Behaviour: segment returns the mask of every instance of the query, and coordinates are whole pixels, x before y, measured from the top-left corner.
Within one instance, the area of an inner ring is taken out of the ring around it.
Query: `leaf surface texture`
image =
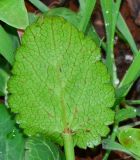
[[[112,123],[114,118],[114,112],[110,109],[114,102],[114,90],[110,83],[110,78],[105,66],[101,61],[100,51],[95,44],[89,37],[85,37],[83,33],[78,31],[75,27],[62,18],[54,17],[42,16],[33,24],[27,28],[22,40],[22,46],[18,49],[14,66],[12,71],[12,75],[8,84],[8,90],[11,94],[9,97],[8,102],[13,112],[17,113],[17,120],[21,127],[24,128],[25,132],[30,135],[34,135],[40,133],[47,136],[52,140],[62,145],[63,145],[63,134],[66,132],[72,133],[74,144],[82,148],[92,147],[101,143],[101,137],[106,136],[109,131],[108,125]]]

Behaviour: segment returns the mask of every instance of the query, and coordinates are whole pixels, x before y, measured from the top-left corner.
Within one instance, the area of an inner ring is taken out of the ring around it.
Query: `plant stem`
[[[113,128],[113,131],[110,139],[114,141],[115,141],[116,136],[118,128],[118,124],[115,124]],[[108,158],[111,152],[111,150],[107,150],[103,158],[103,160],[108,160]]]
[[[65,152],[66,160],[75,160],[74,147],[73,143],[72,134],[70,133],[65,133],[63,134],[64,144],[64,148]]]
[[[115,141],[118,129],[119,124],[118,121],[115,121],[113,126],[113,130],[111,135],[110,138],[112,141]],[[103,160],[108,160],[108,158],[111,152],[111,150],[107,150],[103,158]],[[117,105],[115,109],[116,114],[119,109],[119,105]]]

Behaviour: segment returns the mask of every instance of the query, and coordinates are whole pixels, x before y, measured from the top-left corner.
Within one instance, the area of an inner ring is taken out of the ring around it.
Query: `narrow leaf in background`
[[[89,24],[88,28],[87,29],[85,34],[92,38],[95,43],[96,43],[98,47],[101,47],[102,46],[105,51],[106,49],[106,45],[99,36],[94,27],[94,26],[91,25],[93,24]]]
[[[47,12],[49,9],[44,3],[39,0],[29,0],[32,4],[42,12]]]
[[[16,27],[14,28],[24,29],[28,26],[29,22],[28,21],[28,16],[27,11],[25,7],[24,0],[0,0],[0,20],[6,23],[11,26]]]
[[[117,22],[117,27],[118,29],[124,37],[129,44],[134,55],[136,55],[138,52],[138,50],[135,42],[128,28],[128,27],[125,22],[121,14],[119,14]]]
[[[116,91],[116,95],[117,99],[119,99],[120,102],[127,94],[132,86],[134,82],[140,75],[140,69],[139,65],[140,61],[140,53],[138,53],[134,58],[133,62],[132,63],[124,76]]]
[[[26,142],[26,144],[25,148],[26,146],[25,160],[63,160],[65,159],[63,154],[61,152],[57,146],[49,141],[46,141],[46,139],[42,137],[31,137],[33,138],[29,138]]]
[[[0,68],[0,96],[4,96],[6,92],[6,87],[9,76],[7,72]]]
[[[37,20],[38,16],[39,15],[33,14],[35,13],[28,12],[29,24],[31,24]]]
[[[80,6],[80,10],[78,14],[81,18],[79,24],[79,29],[84,32],[85,32],[89,22],[94,8],[96,1],[97,0],[79,0]]]
[[[115,88],[117,86],[119,82],[117,76],[116,71],[116,67],[114,59],[114,37],[116,24],[119,12],[119,8],[120,6],[121,0],[117,0],[115,3],[114,0],[100,0],[101,5],[104,19],[106,31],[106,36],[107,40],[106,47],[106,54],[107,52],[106,59],[106,64],[109,72],[111,76],[112,82]]]
[[[140,104],[140,100],[126,100],[126,103],[130,105],[139,105]]]

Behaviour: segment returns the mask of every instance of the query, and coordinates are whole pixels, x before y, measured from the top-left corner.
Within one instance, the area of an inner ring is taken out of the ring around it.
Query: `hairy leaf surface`
[[[58,17],[52,17],[44,16],[46,17],[41,17],[33,24],[27,28],[22,40],[22,46],[18,49],[14,66],[12,71],[12,75],[8,85],[8,89],[10,94],[8,102],[13,112],[17,113],[17,121],[27,134],[32,135],[40,133],[46,135],[54,141],[62,145],[63,145],[63,134],[67,132],[73,135],[74,145],[84,148],[88,147],[92,147],[101,143],[101,137],[106,136],[109,131],[108,125],[112,123],[114,118],[114,113],[110,108],[114,102],[114,90],[110,83],[110,78],[106,68],[101,61],[100,51],[95,44],[89,37],[85,37],[82,32],[79,32],[74,26],[70,24],[62,18]]]

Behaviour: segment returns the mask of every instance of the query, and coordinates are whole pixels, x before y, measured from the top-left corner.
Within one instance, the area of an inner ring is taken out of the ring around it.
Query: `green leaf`
[[[36,21],[39,16],[33,13],[29,12],[28,15],[29,20],[29,24],[31,24]]]
[[[136,111],[136,113],[138,114],[136,115],[140,117],[140,107],[136,108],[137,113]]]
[[[112,83],[114,86],[115,88],[118,84],[118,80],[117,78],[116,67],[114,57],[114,41],[115,29],[119,12],[119,8],[120,6],[121,0],[118,0],[114,2],[114,0],[100,0],[102,11],[104,19],[105,26],[106,32],[106,40],[107,38],[106,47],[106,65],[111,76]]]
[[[39,0],[29,0],[32,4],[42,12],[47,12],[49,9],[44,3]]]
[[[29,138],[26,142],[26,149],[25,160],[64,160],[64,157],[56,145],[55,145],[49,141],[45,142],[47,141],[42,137],[31,137],[33,138]]]
[[[12,26],[16,28],[25,29],[28,25],[29,24],[28,19],[27,11],[24,4],[24,0],[0,0],[0,20],[6,23],[11,26]]]
[[[140,100],[126,100],[126,103],[130,105],[139,105],[140,104]]]
[[[119,142],[130,151],[134,154],[140,157],[140,129],[134,128],[124,128],[120,130],[118,136]]]
[[[120,122],[126,120],[130,118],[135,118],[137,114],[135,113],[137,112],[135,108],[131,107],[127,107],[127,108],[122,109],[117,112],[116,111],[116,115],[115,118],[117,122]]]
[[[11,39],[13,44],[13,52],[15,53],[15,50],[19,47],[20,43],[20,39],[16,28],[10,26],[6,24],[4,26],[5,31],[7,32]],[[15,56],[15,54],[13,55]]]
[[[128,27],[125,22],[121,14],[119,14],[117,22],[117,27],[118,29],[127,41],[128,42],[130,47],[131,47],[131,51],[132,50],[134,55],[136,55],[138,52],[138,50],[135,42],[128,28]]]
[[[4,96],[6,93],[6,89],[7,83],[9,76],[7,72],[2,69],[0,69],[0,96]]]
[[[139,157],[132,153],[126,148],[120,144],[116,142],[111,140],[112,139],[107,139],[103,140],[103,143],[102,144],[104,149],[111,150],[120,151],[126,153],[130,155],[137,160],[139,160]]]
[[[140,51],[134,58],[133,62],[132,63],[124,76],[121,82],[116,90],[116,93],[117,99],[121,99],[120,100],[124,98],[127,94],[129,91],[131,87],[135,81],[140,75],[140,69],[139,65],[140,59]]]
[[[106,49],[106,45],[102,40],[102,38],[101,40],[98,34],[94,28],[94,25],[93,27],[91,23],[87,29],[85,34],[92,38],[94,42],[95,42],[98,47],[101,47],[102,46],[105,51]]]
[[[68,21],[68,22],[72,24],[79,29],[79,23],[80,17],[74,12],[69,9],[61,7],[59,8],[55,8],[50,10],[46,13],[44,13],[48,16],[57,16],[62,17]]]
[[[14,61],[14,55],[15,49],[14,44],[11,38],[8,33],[4,30],[2,26],[0,26],[0,54],[12,65]]]
[[[63,138],[67,133],[73,137],[74,144],[82,148],[91,147],[95,146],[101,143],[101,138],[107,135],[109,131],[108,125],[112,124],[114,119],[114,113],[110,108],[114,103],[114,90],[110,83],[110,77],[105,66],[101,61],[100,51],[95,44],[89,37],[85,37],[83,33],[78,31],[75,27],[60,17],[45,17],[41,16],[37,22],[33,24],[26,30],[22,40],[22,46],[17,50],[16,59],[12,72],[13,73],[8,84],[8,90],[11,94],[9,97],[8,102],[13,112],[17,113],[17,120],[22,128],[24,128],[25,134],[34,135],[41,133],[48,137],[53,141],[63,145]]]
[[[23,160],[24,152],[24,140],[22,135],[19,130],[18,131],[15,127],[15,121],[11,119],[11,117],[8,112],[5,105],[0,104],[0,159],[3,160]]]
[[[93,11],[96,1],[97,0],[79,0],[80,6],[80,11],[78,13],[79,16],[81,17],[79,23],[79,29],[84,32],[85,32],[88,25]]]
[[[60,160],[64,159],[63,155],[58,148],[58,147],[49,141],[47,141],[42,137],[36,137],[24,138],[20,130],[15,127],[15,122],[16,121],[12,120],[11,116],[8,111],[4,105],[0,104],[0,159],[3,160],[27,160],[35,160],[33,159],[40,160],[47,160],[45,159],[52,160]]]
[[[95,42],[98,47],[102,46],[101,45],[101,40],[99,36],[94,28],[95,27],[91,25],[93,24],[90,24],[87,29],[85,34],[92,38],[94,42]]]

